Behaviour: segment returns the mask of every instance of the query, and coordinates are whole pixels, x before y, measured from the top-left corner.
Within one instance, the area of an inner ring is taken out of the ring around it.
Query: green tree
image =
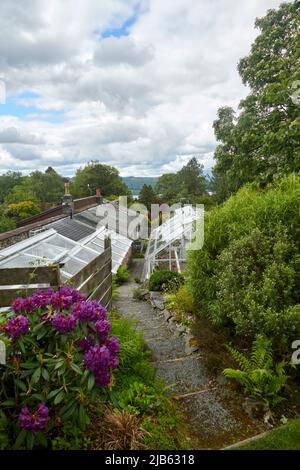
[[[128,188],[122,180],[117,169],[111,166],[99,163],[98,161],[92,161],[85,166],[85,167],[78,169],[74,178],[71,184],[71,191],[73,196],[78,197],[84,197],[95,194],[97,188],[100,188],[102,193],[104,196],[115,195],[119,196],[122,195],[131,195],[131,194]]]
[[[294,171],[300,171],[300,107],[296,100],[291,98],[295,90],[296,82],[300,79],[299,56],[300,33],[299,24],[300,17],[299,1],[284,3],[277,9],[269,10],[266,16],[256,20],[255,26],[261,31],[252,46],[250,54],[239,62],[238,69],[244,84],[250,88],[250,93],[247,98],[241,101],[239,116],[235,119],[234,111],[230,108],[220,108],[214,128],[217,139],[220,143],[215,152],[216,165],[213,171],[218,199],[223,200],[247,182],[255,181],[264,186],[275,178]]]
[[[198,161],[194,156],[177,174],[178,180],[180,187],[180,192],[181,198],[185,198],[190,202],[192,202],[194,197],[199,196],[204,194],[206,190],[206,180],[204,174],[203,175],[204,166],[198,162]]]
[[[20,184],[14,186],[5,198],[4,202],[7,207],[7,205],[26,201],[31,201],[35,203],[39,202],[36,192],[33,190],[32,185],[31,179],[28,175],[22,178]]]
[[[166,173],[161,176],[157,182],[154,188],[159,197],[166,201],[170,201],[174,199],[178,193],[178,180],[177,173]]]
[[[159,179],[155,186],[156,193],[166,202],[170,204],[182,201],[189,203],[194,203],[195,198],[206,193],[206,179],[203,173],[204,168],[194,156],[181,170],[176,173],[163,174]]]
[[[144,184],[140,192],[139,199],[139,203],[140,203],[147,207],[148,211],[152,210],[151,209],[151,204],[156,204],[158,201],[157,197],[151,185]]]
[[[0,233],[6,232],[7,231],[12,230],[16,227],[16,223],[14,219],[8,217],[3,215],[0,215]]]
[[[32,189],[36,195],[38,200],[43,204],[49,203],[50,204],[56,204],[60,203],[63,197],[64,193],[64,184],[63,177],[60,175],[53,169],[50,166],[45,172],[45,173],[38,171],[31,173],[30,178],[30,183]]]
[[[10,191],[11,191],[13,187],[19,184],[20,184],[22,176],[20,172],[16,172],[8,171],[8,172],[2,175],[0,175],[0,203],[3,203],[5,198]]]

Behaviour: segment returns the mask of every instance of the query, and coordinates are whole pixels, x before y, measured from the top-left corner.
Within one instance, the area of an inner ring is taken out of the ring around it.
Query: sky
[[[239,102],[249,91],[242,83],[237,71],[238,60],[247,55],[258,32],[254,27],[255,18],[264,16],[269,8],[276,8],[283,2],[275,0],[59,0],[0,0],[0,174],[10,170],[17,170],[27,174],[37,169],[44,171],[49,165],[65,176],[72,176],[78,168],[93,160],[117,167],[122,176],[157,176],[163,173],[178,171],[194,155],[203,164],[206,172],[210,172],[213,165],[213,155],[216,144],[212,126],[221,105],[237,107]]]

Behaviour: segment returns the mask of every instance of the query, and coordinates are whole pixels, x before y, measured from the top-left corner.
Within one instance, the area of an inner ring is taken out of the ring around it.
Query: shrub
[[[286,363],[282,362],[275,364],[273,359],[272,342],[263,335],[258,335],[253,343],[251,357],[249,358],[228,345],[227,347],[233,357],[240,367],[240,370],[230,369],[224,369],[224,375],[228,378],[234,379],[240,383],[245,392],[254,398],[262,399],[268,405],[275,406],[284,399],[280,394],[282,390],[286,385],[288,378],[285,371]]]
[[[16,227],[16,223],[14,219],[1,215],[0,216],[0,233],[15,229]]]
[[[133,299],[141,301],[139,300],[143,300],[143,296],[141,292],[141,289],[139,288],[137,288],[133,290]]]
[[[30,449],[37,444],[45,447],[50,445],[49,436],[55,437],[63,426],[71,424],[82,431],[89,422],[89,408],[104,392],[104,388],[111,383],[111,373],[118,365],[117,355],[119,350],[119,344],[116,338],[109,336],[110,325],[106,310],[96,301],[87,301],[73,288],[62,288],[57,292],[50,290],[42,292],[38,291],[31,297],[18,299],[12,304],[13,313],[8,314],[2,320],[0,338],[7,346],[7,363],[4,367],[0,388],[0,399],[4,415],[1,419],[2,424],[7,419],[6,432],[8,439],[8,447]]]
[[[18,220],[26,218],[40,213],[41,212],[38,206],[35,202],[31,201],[21,201],[23,202],[13,203],[8,205],[6,211],[6,215],[10,217],[16,218]]]
[[[140,276],[136,276],[134,279],[137,284],[141,284],[141,277]]]
[[[283,342],[297,334],[300,330],[300,316],[295,315],[291,309],[295,304],[299,296],[300,257],[295,244],[289,241],[285,232],[278,227],[278,232],[272,236],[266,236],[258,229],[236,241],[231,242],[228,248],[222,251],[216,263],[214,280],[216,285],[217,295],[216,300],[212,301],[207,312],[214,322],[218,324],[232,324],[237,334],[253,337],[257,333],[262,331],[266,334]]]
[[[172,310],[174,309],[183,313],[194,313],[195,309],[195,305],[193,296],[188,286],[183,284],[175,293],[168,294],[166,297],[167,307]]]
[[[164,290],[167,291],[171,289],[177,289],[180,285],[184,283],[184,277],[179,273],[174,271],[166,270],[160,270],[153,273],[150,278],[149,283],[149,291],[160,291]]]
[[[145,256],[143,252],[134,252],[132,256],[134,259],[143,259]]]
[[[299,329],[299,317],[297,306],[300,298],[299,279],[300,267],[298,254],[300,246],[300,220],[299,216],[300,198],[300,175],[292,175],[276,182],[275,186],[261,191],[252,185],[245,187],[229,199],[220,207],[213,209],[206,214],[204,246],[201,250],[190,251],[188,262],[188,283],[191,289],[199,312],[208,316],[217,324],[230,326],[234,332],[246,334],[252,337],[258,332],[275,334],[277,338],[282,338],[285,342],[290,340]]]
[[[117,285],[121,285],[127,282],[128,282],[129,278],[130,278],[130,274],[127,267],[125,266],[120,266],[118,269],[116,276],[116,281]]]

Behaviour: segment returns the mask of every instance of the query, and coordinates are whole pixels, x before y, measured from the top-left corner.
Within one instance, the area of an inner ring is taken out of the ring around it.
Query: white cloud
[[[78,167],[92,158],[117,166],[122,174],[157,175],[167,171],[175,171],[193,155],[197,155],[208,170],[211,166],[215,142],[212,127],[218,108],[225,105],[236,106],[246,93],[236,70],[237,61],[248,53],[257,32],[254,28],[255,17],[264,15],[267,9],[279,6],[281,0],[251,0],[245,3],[234,0],[144,0],[136,21],[129,29],[127,37],[102,37],[104,32],[121,26],[135,11],[137,0],[53,0],[27,0],[26,7],[17,0],[2,0],[0,4],[0,74],[6,83],[8,95],[34,91],[38,96],[21,97],[16,102],[23,107],[19,116],[9,116],[10,108],[6,107],[8,115],[0,118],[0,169],[21,169],[28,171],[38,168],[43,169],[50,165],[69,176]],[[24,106],[31,106],[30,113],[24,116]]]

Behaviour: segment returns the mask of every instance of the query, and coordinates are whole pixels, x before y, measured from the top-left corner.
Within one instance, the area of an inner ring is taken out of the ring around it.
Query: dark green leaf
[[[88,382],[87,387],[88,391],[91,391],[93,389],[95,382],[95,378],[93,373],[92,372],[88,379]]]
[[[39,443],[45,447],[47,447],[47,439],[44,433],[40,431],[39,430],[36,434],[37,439]]]
[[[28,450],[32,450],[34,442],[34,436],[32,432],[28,433],[27,432],[26,441],[26,446]]]
[[[23,428],[19,434],[14,444],[13,449],[19,449],[24,442],[27,434],[25,430]]]
[[[61,359],[58,361],[57,362],[54,369],[55,369],[55,370],[60,368],[64,363],[64,361],[65,360]]]
[[[47,399],[51,399],[52,398],[59,393],[62,389],[62,387],[58,389],[56,389],[52,391],[48,394]]]
[[[54,404],[56,405],[60,403],[64,398],[65,394],[63,390],[61,390],[56,396],[54,400]]]
[[[1,402],[1,406],[6,406],[10,407],[11,406],[15,406],[16,404],[14,400],[7,400],[3,402]]]
[[[37,383],[40,379],[41,375],[41,368],[39,367],[40,368],[36,369],[31,378],[31,380],[33,383]]]
[[[42,369],[42,374],[43,378],[47,381],[49,381],[50,377],[48,370],[45,368]]]
[[[77,374],[82,375],[83,372],[82,371],[77,364],[73,363],[71,363],[71,367]]]
[[[24,382],[20,381],[22,380],[15,379],[15,383],[19,388],[25,392],[27,391],[27,387]]]

